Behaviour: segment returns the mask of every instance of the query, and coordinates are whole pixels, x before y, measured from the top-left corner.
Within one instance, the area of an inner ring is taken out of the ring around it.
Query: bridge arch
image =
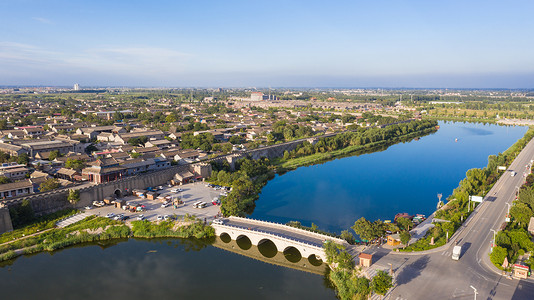
[[[319,266],[323,263],[322,259],[318,256],[314,254],[310,254],[307,259],[310,264],[314,266]]]
[[[264,257],[271,258],[277,255],[278,251],[276,244],[271,240],[267,238],[264,238],[257,243],[258,250]]]
[[[225,243],[230,243],[232,239],[230,235],[228,233],[224,232],[222,233],[221,233],[219,237],[220,237],[221,240]]]
[[[115,189],[114,194],[115,198],[120,198],[122,197],[122,193],[120,189]]]
[[[241,234],[236,238],[236,242],[241,249],[246,250],[250,249],[252,246],[252,242],[248,236],[244,234]]]
[[[284,257],[290,262],[295,263],[299,262],[302,258],[302,254],[301,253],[296,247],[292,246],[287,246],[283,251]]]

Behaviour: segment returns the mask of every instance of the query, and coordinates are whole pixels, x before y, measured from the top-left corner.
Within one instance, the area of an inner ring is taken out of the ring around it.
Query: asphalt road
[[[490,191],[484,200],[447,245],[424,253],[394,253],[388,250],[380,248],[373,248],[375,268],[389,269],[391,265],[395,273],[397,285],[390,294],[389,299],[474,299],[474,292],[473,287],[478,291],[477,299],[534,299],[534,281],[513,279],[503,276],[491,263],[488,255],[493,234],[489,229],[498,230],[503,221],[507,210],[506,202],[511,204],[515,197],[516,187],[520,186],[524,180],[523,173],[527,170],[526,166],[534,157],[534,140],[529,143]],[[452,249],[457,241],[462,247],[462,252],[459,262],[451,259]],[[516,176],[511,176],[511,170],[517,172]]]

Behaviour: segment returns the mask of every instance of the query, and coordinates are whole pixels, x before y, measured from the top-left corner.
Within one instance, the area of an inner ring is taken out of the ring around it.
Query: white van
[[[452,259],[455,260],[459,260],[460,258],[462,247],[463,246],[455,246],[453,249],[452,255]]]

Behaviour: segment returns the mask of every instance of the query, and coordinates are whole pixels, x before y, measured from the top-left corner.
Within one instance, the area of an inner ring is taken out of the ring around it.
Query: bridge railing
[[[308,235],[314,236],[318,238],[330,240],[340,244],[344,244],[348,243],[345,240],[338,238],[318,233],[300,228],[298,228],[279,223],[272,222],[240,217],[230,216],[229,219],[235,219],[239,221],[248,222],[258,224],[264,224],[284,229],[285,230],[289,230],[297,232]]]
[[[222,224],[212,224],[212,226],[235,228],[248,232],[260,233],[264,235],[272,237],[276,237],[280,239],[286,240],[309,247],[313,248],[317,250],[324,251],[323,247],[316,244],[311,243],[283,235],[278,234],[271,232],[255,229],[248,229],[250,228],[234,225],[226,224],[220,225]]]

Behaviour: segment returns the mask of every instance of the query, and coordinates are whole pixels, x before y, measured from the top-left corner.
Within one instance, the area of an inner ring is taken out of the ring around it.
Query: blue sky
[[[366,1],[277,1],[201,1],[118,1],[2,0],[0,6],[0,85],[71,85],[76,82],[83,86],[212,86],[241,87],[245,86],[302,87],[436,87],[461,88],[534,88],[534,1],[455,1],[402,0]]]

